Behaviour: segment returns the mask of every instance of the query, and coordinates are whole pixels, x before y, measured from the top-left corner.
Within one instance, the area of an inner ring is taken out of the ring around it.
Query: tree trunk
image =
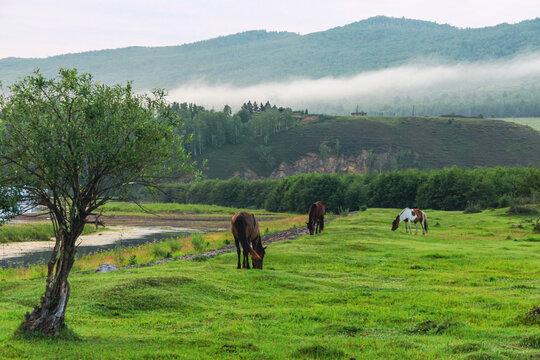
[[[76,251],[75,242],[81,232],[75,230],[75,233],[60,231],[57,237],[54,250],[48,265],[48,270],[47,283],[45,293],[42,297],[40,306],[36,306],[31,313],[25,313],[25,320],[19,328],[21,331],[37,332],[43,335],[54,336],[59,335],[60,330],[65,328],[65,314],[70,294],[70,286],[68,280],[69,273],[73,265]]]

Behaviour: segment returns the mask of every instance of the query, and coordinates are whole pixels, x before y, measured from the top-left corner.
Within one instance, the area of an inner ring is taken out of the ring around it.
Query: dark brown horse
[[[265,255],[265,249],[267,248],[262,246],[262,242],[259,230],[259,225],[253,214],[246,212],[239,212],[232,217],[232,233],[235,239],[235,243],[237,250],[238,260],[237,269],[241,268],[240,258],[241,246],[243,250],[243,267],[248,269],[250,268],[248,255],[252,257],[253,268],[262,269],[263,267],[263,259]]]
[[[324,203],[318,201],[314,203],[309,207],[308,215],[309,213],[309,219],[307,225],[310,235],[313,235],[315,231],[315,233],[319,233],[324,230],[324,216],[326,211]]]

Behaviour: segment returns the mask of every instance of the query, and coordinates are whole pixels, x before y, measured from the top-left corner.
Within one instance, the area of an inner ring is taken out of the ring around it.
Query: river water
[[[175,239],[188,236],[198,230],[185,229],[187,230],[177,231],[173,230],[148,234],[131,238],[123,238],[111,243],[96,245],[87,245],[81,244],[77,250],[77,257],[113,250],[119,248],[133,247],[167,240],[173,238]],[[2,253],[2,249],[0,249],[0,267],[4,269],[8,268],[25,267],[33,265],[44,265],[49,261],[54,244],[51,240],[51,249],[45,251],[41,250],[27,252],[15,257],[4,257]]]

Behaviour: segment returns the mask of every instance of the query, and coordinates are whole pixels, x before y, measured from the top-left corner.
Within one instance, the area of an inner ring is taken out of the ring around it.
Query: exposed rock
[[[292,164],[282,163],[270,175],[271,178],[281,178],[300,173],[353,173],[362,174],[367,172],[370,167],[368,161],[376,161],[384,164],[388,162],[390,158],[390,153],[379,153],[377,154],[371,153],[366,150],[362,150],[361,154],[354,156],[336,155],[332,155],[323,160],[319,154],[313,153],[309,153],[297,160]]]
[[[117,270],[117,267],[115,265],[105,264],[101,264],[97,270],[95,271],[98,273],[105,273],[115,271]]]
[[[234,172],[233,176],[235,176],[239,177],[244,180],[254,180],[259,179],[259,176],[252,170],[248,168],[241,171],[238,171]]]
[[[319,116],[317,115],[310,115],[312,116],[307,116],[302,119],[301,122],[303,124],[311,123],[315,122],[319,120]]]

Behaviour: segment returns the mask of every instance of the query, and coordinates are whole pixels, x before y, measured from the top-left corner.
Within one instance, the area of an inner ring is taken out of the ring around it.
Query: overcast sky
[[[137,0],[100,0],[88,1],[66,0],[0,0],[0,58],[11,57],[43,57],[65,53],[133,46],[152,46],[175,45],[256,29],[288,31],[304,34],[324,30],[379,15],[427,20],[462,27],[479,27],[490,26],[505,22],[512,23],[540,17],[540,0],[326,0],[197,0],[193,1]]]

